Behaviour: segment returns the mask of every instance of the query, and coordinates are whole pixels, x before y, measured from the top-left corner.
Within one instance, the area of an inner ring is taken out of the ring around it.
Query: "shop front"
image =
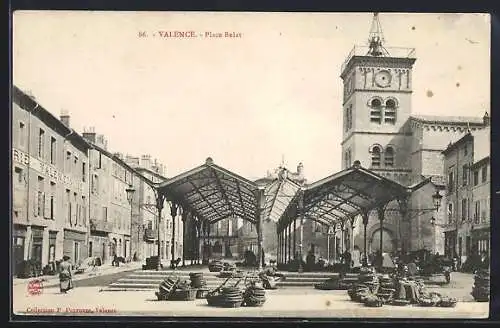
[[[49,231],[49,246],[48,259],[48,263],[51,263],[56,261],[56,251],[57,231]]]
[[[16,275],[19,270],[19,267],[25,258],[26,237],[27,235],[27,227],[22,225],[14,225],[12,239],[13,237],[12,248],[13,246],[12,261],[12,272],[14,276]]]
[[[86,234],[83,232],[79,232],[75,231],[65,230],[64,233],[63,251],[63,255],[70,257],[70,262],[76,265],[78,264],[87,257],[86,238]]]
[[[445,244],[444,255],[447,257],[452,258],[458,256],[456,248],[457,242],[457,232],[458,231],[454,230],[452,231],[448,231],[444,232],[445,238]]]
[[[478,252],[478,254],[481,254],[484,250],[489,256],[490,254],[490,228],[488,227],[484,227],[486,228],[475,229],[471,231],[471,237],[473,245],[474,245]]]
[[[40,265],[41,267],[42,263],[43,237],[44,228],[42,227],[32,226],[31,229],[32,234],[31,243],[31,250],[30,259],[34,261]]]
[[[90,256],[95,257],[99,257],[102,263],[110,262],[109,247],[110,241],[107,233],[99,233],[93,232],[89,238],[89,247],[88,251]]]

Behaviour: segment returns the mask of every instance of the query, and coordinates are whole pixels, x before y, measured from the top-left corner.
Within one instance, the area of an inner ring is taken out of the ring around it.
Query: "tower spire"
[[[389,56],[389,54],[385,48],[382,46],[385,41],[381,24],[379,18],[379,12],[374,12],[368,41],[369,47],[368,55],[373,56]]]

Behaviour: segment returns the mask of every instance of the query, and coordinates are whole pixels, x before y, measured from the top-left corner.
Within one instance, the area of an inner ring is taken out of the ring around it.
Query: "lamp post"
[[[135,190],[131,184],[126,189],[127,199],[130,204],[130,229],[129,254],[128,254],[130,258],[131,254],[132,248],[131,242],[132,244],[132,234],[133,214],[133,196],[135,192]],[[139,242],[139,240],[137,240],[137,245]]]
[[[441,205],[442,197],[444,197],[440,194],[438,189],[436,189],[436,191],[432,196],[434,206],[436,213],[437,214]],[[436,231],[434,227],[433,232],[433,242],[434,246],[433,253],[435,252],[436,244]],[[436,223],[436,221],[435,216],[431,217],[430,222],[433,227],[438,226],[442,226]]]

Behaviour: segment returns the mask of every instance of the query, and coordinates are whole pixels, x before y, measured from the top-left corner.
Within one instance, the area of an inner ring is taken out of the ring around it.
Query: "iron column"
[[[158,253],[157,270],[158,271],[162,270],[161,269],[161,247],[160,238],[161,240],[160,226],[162,211],[164,204],[164,202],[165,198],[163,194],[157,191],[156,204],[157,210],[158,210],[157,239],[158,244],[157,249]]]
[[[177,214],[178,206],[176,203],[172,202],[170,207],[171,211],[172,223],[171,245],[171,261],[175,260],[175,242],[176,222],[176,218]]]

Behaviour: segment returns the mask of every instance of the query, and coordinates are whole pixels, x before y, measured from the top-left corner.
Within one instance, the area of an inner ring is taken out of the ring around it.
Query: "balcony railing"
[[[90,220],[90,230],[93,231],[112,232],[113,230],[113,226],[111,222],[99,220]]]
[[[389,55],[380,56],[380,57],[395,58],[407,58],[416,59],[416,53],[414,48],[396,47],[384,47],[387,51]],[[370,48],[367,46],[355,45],[349,54],[344,62],[341,67],[341,72],[345,72],[344,71],[352,57],[357,56],[370,56],[368,55]]]

